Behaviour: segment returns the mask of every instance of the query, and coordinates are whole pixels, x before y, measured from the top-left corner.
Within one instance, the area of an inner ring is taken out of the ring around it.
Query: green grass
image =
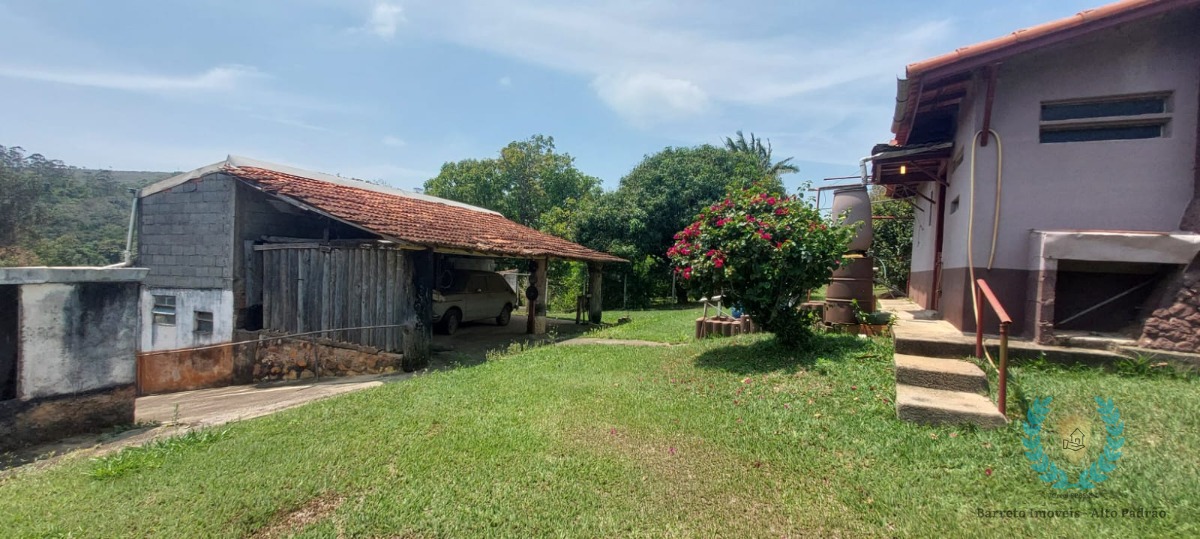
[[[92,478],[97,462],[78,458],[45,469],[23,471],[0,482],[0,527],[6,536],[241,536],[263,530],[306,537],[635,536],[737,537],[854,536],[1106,537],[1111,536],[1196,536],[1200,531],[1200,474],[1194,450],[1200,446],[1200,400],[1195,379],[1113,375],[1090,369],[1024,368],[1013,374],[1025,394],[1051,394],[1062,412],[1098,393],[1115,399],[1126,423],[1126,451],[1111,479],[1091,495],[1063,495],[1042,484],[1025,463],[1017,425],[995,431],[907,424],[895,420],[890,343],[845,336],[824,336],[805,352],[780,349],[766,336],[745,336],[664,348],[608,346],[541,347],[469,368],[440,372],[223,427],[220,438],[182,445],[148,466],[134,466],[110,477]],[[976,509],[1078,509],[1081,518],[980,518]],[[1166,519],[1090,518],[1091,509],[1167,509]],[[685,310],[658,314],[661,324],[688,322]],[[659,336],[675,332],[649,323],[636,331]]]
[[[133,447],[116,453],[92,460],[92,464],[86,475],[95,479],[111,479],[143,470],[160,467],[174,456],[195,450],[194,448],[212,444],[228,435],[228,429],[209,429],[189,431],[181,435],[158,439],[144,445]]]
[[[679,308],[650,310],[625,310],[605,311],[604,322],[611,325],[588,332],[586,336],[596,338],[635,340],[641,340],[676,344],[694,341],[694,321],[702,315],[702,308],[690,305]],[[631,321],[625,324],[615,325],[617,320],[627,316]],[[710,309],[710,315],[715,314],[715,309]]]

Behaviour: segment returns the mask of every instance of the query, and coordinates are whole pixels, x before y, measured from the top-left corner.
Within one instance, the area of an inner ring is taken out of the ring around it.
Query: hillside
[[[124,247],[132,196],[131,191],[175,174],[174,172],[97,170],[62,166],[52,177],[23,176],[28,181],[44,182],[46,188],[37,190],[31,203],[39,207],[37,220],[24,227],[10,245],[0,245],[0,266],[29,265],[105,265],[119,262]]]

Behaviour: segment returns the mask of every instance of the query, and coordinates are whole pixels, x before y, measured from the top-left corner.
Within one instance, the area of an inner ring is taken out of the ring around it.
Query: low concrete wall
[[[232,385],[237,383],[234,374],[234,351],[232,345],[198,350],[181,350],[165,352],[152,352],[140,354],[137,359],[138,375],[138,389],[140,395],[166,393]]]
[[[81,433],[96,432],[115,425],[133,424],[135,415],[135,389],[133,384],[74,395],[63,395],[37,399],[0,401],[0,452],[54,440]]]
[[[110,426],[134,422],[139,281],[148,270],[136,268],[38,268],[0,268],[0,284],[5,286],[7,316],[3,317],[5,341],[16,340],[15,386],[7,383],[3,397],[12,397],[0,402],[0,451],[75,434],[97,431]]]
[[[20,287],[20,339],[19,398],[40,398],[133,384],[135,380],[136,333],[138,324],[137,303],[138,283],[53,283],[24,285]]]

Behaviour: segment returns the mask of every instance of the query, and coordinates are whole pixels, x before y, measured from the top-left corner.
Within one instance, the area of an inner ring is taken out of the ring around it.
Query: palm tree
[[[799,168],[790,162],[794,158],[790,157],[777,162],[772,162],[772,148],[769,140],[760,139],[756,138],[752,132],[748,142],[741,130],[736,131],[737,139],[726,137],[725,142],[726,149],[732,152],[748,153],[756,157],[766,172],[776,179],[783,174],[799,172]]]

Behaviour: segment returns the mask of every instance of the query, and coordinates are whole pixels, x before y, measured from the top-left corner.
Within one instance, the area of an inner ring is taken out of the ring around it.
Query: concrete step
[[[896,407],[898,417],[903,420],[927,424],[958,424],[971,423],[986,428],[995,428],[1007,425],[1008,421],[1004,415],[1000,414],[995,405],[987,396],[969,392],[940,390],[897,383],[896,389]]]
[[[1024,340],[1009,339],[1009,355],[1014,364],[1019,364],[1023,360],[1044,357],[1046,361],[1066,365],[1081,364],[1093,366],[1106,366],[1126,357],[1115,352],[1083,348],[1074,348],[1038,345]],[[954,338],[948,338],[943,336],[931,337],[916,335],[912,331],[897,324],[893,329],[895,353],[930,357],[959,359],[974,356],[974,338],[965,335]],[[985,344],[992,357],[998,360],[997,341],[994,336],[989,336]]]
[[[988,385],[987,376],[977,365],[962,360],[916,356],[897,353],[894,357],[896,382],[900,384],[952,391],[959,391],[983,394],[987,395]]]

